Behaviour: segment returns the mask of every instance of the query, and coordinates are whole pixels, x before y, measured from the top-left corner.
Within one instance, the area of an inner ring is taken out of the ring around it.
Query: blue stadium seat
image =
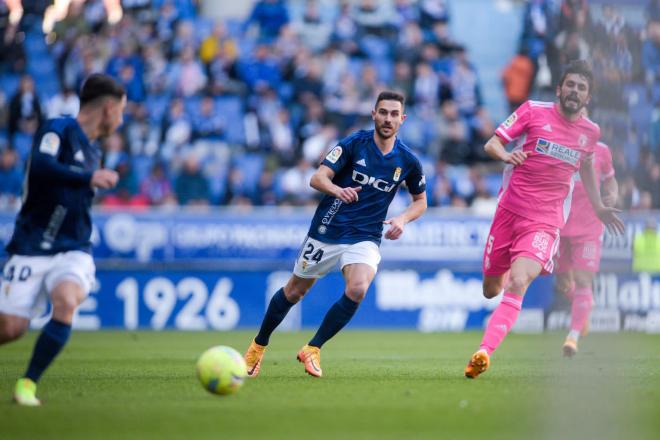
[[[13,141],[13,145],[18,154],[19,158],[23,161],[26,160],[30,153],[33,141],[33,137],[30,135],[18,132],[18,133],[14,134]]]
[[[8,102],[16,92],[18,88],[20,81],[20,75],[16,74],[9,73],[5,73],[0,75],[0,87],[5,94]]]
[[[149,94],[146,99],[145,104],[149,115],[149,119],[154,123],[160,123],[168,108],[170,100],[170,97],[167,95],[157,95]]]
[[[401,139],[409,146],[416,149],[416,150],[426,152],[427,148],[425,137],[425,131],[424,124],[421,118],[418,117],[413,109],[410,106],[406,111],[407,116],[406,120],[401,127],[400,132]]]
[[[360,40],[359,45],[362,50],[373,60],[378,59],[388,59],[390,56],[390,46],[386,40],[380,37],[372,35],[366,35]]]
[[[246,186],[252,190],[256,189],[256,187],[264,167],[265,159],[263,155],[259,154],[245,154],[233,157],[234,166],[241,170],[245,180]]]
[[[245,140],[243,119],[244,115],[242,100],[238,97],[232,96],[224,96],[222,97],[216,98],[215,104],[216,112],[219,112],[227,122],[226,127],[226,141],[230,144],[244,144]]]

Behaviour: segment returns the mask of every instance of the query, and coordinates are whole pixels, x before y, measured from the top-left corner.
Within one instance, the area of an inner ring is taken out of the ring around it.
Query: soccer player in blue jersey
[[[426,208],[425,180],[420,163],[411,150],[395,136],[405,119],[403,95],[392,92],[382,92],[378,97],[372,114],[375,130],[359,131],[342,140],[327,155],[309,183],[312,187],[325,194],[316,211],[294,267],[293,274],[285,286],[277,291],[270,302],[258,333],[245,354],[249,377],[255,377],[259,372],[262,359],[271,334],[284,318],[292,306],[302,299],[318,278],[322,277],[339,262],[345,282],[345,289],[338,301],[330,308],[316,334],[297,354],[298,360],[304,364],[306,372],[315,377],[321,377],[320,348],[350,321],[367,291],[376,273],[380,258],[379,247],[384,223],[390,227],[384,234],[386,239],[396,240],[401,236],[407,223],[421,216]],[[399,186],[404,181],[414,200],[402,214],[386,220],[387,210]]]
[[[67,342],[76,308],[87,296],[95,280],[95,268],[91,253],[90,237],[92,230],[90,210],[96,188],[109,189],[116,185],[119,176],[113,170],[99,169],[101,150],[92,142],[115,131],[122,122],[126,96],[123,86],[107,75],[93,74],[86,79],[80,92],[80,112],[76,118],[65,117],[48,120],[35,137],[25,176],[22,207],[17,217],[12,239],[6,247],[10,257],[4,268],[3,279],[0,289],[0,344],[12,341],[23,335],[29,327],[30,319],[44,312],[49,298],[52,305],[52,316],[38,337],[26,373],[15,384],[14,401],[25,406],[38,406],[42,403],[36,396],[36,383]]]

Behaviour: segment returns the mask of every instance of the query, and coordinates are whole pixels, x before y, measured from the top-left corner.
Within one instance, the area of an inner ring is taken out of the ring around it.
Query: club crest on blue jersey
[[[396,182],[398,182],[400,178],[401,172],[401,167],[396,167],[393,177],[393,180]]]

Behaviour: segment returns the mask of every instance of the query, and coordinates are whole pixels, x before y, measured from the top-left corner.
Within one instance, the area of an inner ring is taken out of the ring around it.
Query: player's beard
[[[584,107],[584,103],[579,99],[575,93],[569,93],[569,94],[560,98],[560,104],[564,113],[571,115],[581,112]],[[569,97],[574,99],[577,104],[577,107],[571,107],[567,105],[569,101]]]
[[[389,135],[383,132],[383,128],[385,127],[385,124],[376,124],[376,131],[381,139],[388,139],[395,135],[396,133],[394,126],[390,125],[386,127],[390,129],[390,131]]]

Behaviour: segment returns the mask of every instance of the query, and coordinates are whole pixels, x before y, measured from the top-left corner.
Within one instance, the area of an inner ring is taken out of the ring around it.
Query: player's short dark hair
[[[587,80],[590,95],[592,93],[594,85],[594,78],[592,70],[590,64],[585,60],[574,60],[569,63],[565,68],[561,77],[559,84],[560,88],[562,86],[566,78],[570,74],[577,74],[583,77]]]
[[[387,100],[392,100],[400,102],[402,107],[403,108],[405,104],[405,97],[401,94],[397,92],[391,91],[383,91],[378,95],[377,100],[375,104],[375,108],[377,108],[380,101]]]
[[[85,80],[80,91],[80,106],[82,107],[100,98],[107,97],[114,97],[118,99],[123,98],[126,94],[125,88],[116,80],[107,74],[95,73],[88,76]]]

